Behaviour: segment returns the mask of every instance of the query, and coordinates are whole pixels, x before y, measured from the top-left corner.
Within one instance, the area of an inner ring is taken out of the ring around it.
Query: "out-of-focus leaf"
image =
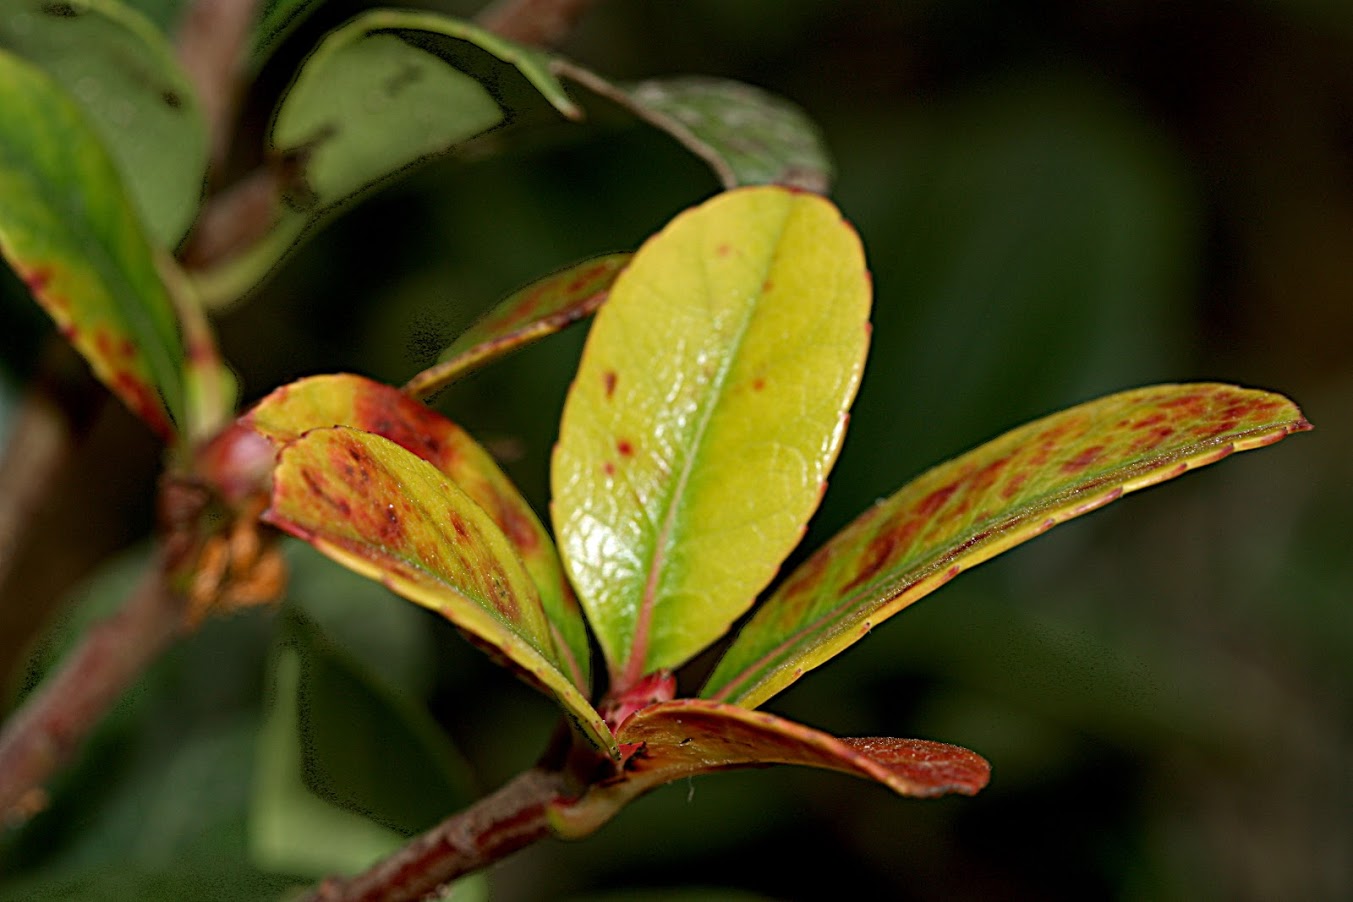
[[[914,739],[876,738],[837,738],[797,723],[741,707],[694,699],[681,699],[653,705],[637,712],[619,727],[616,738],[623,748],[635,747],[625,764],[623,780],[594,788],[575,803],[558,805],[551,814],[552,827],[565,837],[589,834],[630,800],[665,783],[700,774],[743,767],[790,764],[829,769],[880,782],[902,796],[930,797],[955,792],[972,795],[986,785],[990,769],[986,761],[971,751],[943,743]]]
[[[843,435],[847,410],[858,385],[868,341],[869,280],[858,238],[830,203],[814,195],[765,186],[726,193],[677,218],[642,248],[619,278],[595,321],[565,409],[552,467],[553,515],[563,557],[611,668],[614,691],[623,691],[649,672],[679,665],[723,633],[750,605],[798,540],[820,497]]]
[[[865,513],[812,556],[765,602],[724,656],[701,693],[707,697],[753,708],[859,639],[880,622],[970,568],[1063,522],[1138,490],[1223,459],[1234,452],[1265,446],[1309,427],[1298,408],[1283,396],[1221,384],[1187,384],[1150,387],[1101,398],[1025,425],[929,471]]]
[[[440,356],[438,363],[415,376],[404,390],[421,398],[433,393],[461,376],[529,343],[552,334],[593,313],[605,299],[611,286],[632,255],[620,253],[589,260],[552,274],[509,296],[451,344]]]
[[[402,837],[428,827],[474,798],[463,765],[439,729],[423,710],[391,692],[332,646],[316,627],[293,611],[285,626],[274,663],[272,707],[259,738],[254,799],[251,809],[251,844],[256,864],[269,870],[315,877],[334,872],[353,872],[398,847]]]
[[[817,126],[800,108],[782,98],[747,84],[725,79],[697,76],[648,80],[631,86],[611,85],[592,73],[583,73],[570,66],[561,70],[586,86],[618,102],[672,136],[711,167],[725,188],[763,184],[782,184],[826,194],[830,186],[833,168]]]
[[[487,452],[456,424],[392,387],[354,375],[340,374],[307,378],[278,389],[253,408],[241,421],[279,445],[294,440],[313,428],[347,426],[387,438],[435,466],[492,518],[511,543],[534,581],[566,673],[585,694],[589,688],[589,643],[581,611],[563,572],[553,542],[525,500]]]
[[[96,375],[162,438],[173,439],[175,423],[182,422],[184,355],[170,300],[159,278],[141,223],[124,191],[115,168],[79,109],[53,81],[29,64],[0,49],[0,206],[0,251],[68,339],[89,362]]]
[[[272,504],[263,519],[310,543],[331,558],[452,621],[470,639],[509,664],[529,682],[554,696],[566,709],[587,738],[601,750],[614,751],[610,730],[565,672],[562,656],[557,652],[536,588],[510,543],[490,517],[439,470],[385,438],[345,427],[314,429],[282,450],[274,477]]]
[[[262,4],[256,21],[253,42],[253,63],[259,67],[288,34],[319,6],[322,0],[266,0]]]
[[[154,243],[170,249],[180,240],[195,217],[202,189],[207,157],[207,138],[191,85],[177,63],[163,34],[140,14],[113,0],[83,0],[77,3],[58,3],[45,0],[8,0],[0,12],[0,46],[38,64],[76,100],[120,172],[128,193]]]
[[[0,888],[0,902],[180,902],[185,899],[206,900],[213,902],[253,902],[283,898],[286,890],[298,888],[296,882],[283,877],[256,873],[227,862],[203,862],[173,863],[165,867],[150,868],[142,865],[39,876],[16,882]]]
[[[250,250],[201,277],[204,291],[211,297],[242,292],[267,273],[307,229],[331,209],[365,190],[501,124],[541,98],[567,118],[581,115],[550,70],[547,56],[504,40],[469,23],[441,15],[399,10],[373,10],[362,14],[327,35],[301,67],[276,110],[269,137],[269,153],[290,162],[286,196],[271,233]]]

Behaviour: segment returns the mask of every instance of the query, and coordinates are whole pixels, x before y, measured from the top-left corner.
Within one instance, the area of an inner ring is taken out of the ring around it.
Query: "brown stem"
[[[13,434],[0,460],[0,587],[4,586],[21,546],[21,540],[32,517],[70,456],[73,434],[71,419],[49,392],[46,384],[39,382],[28,391],[13,422]]]
[[[409,844],[360,875],[348,879],[330,878],[305,897],[301,902],[397,902],[420,899],[454,879],[484,867],[550,835],[547,814],[549,802],[564,797],[569,783],[567,776],[557,771],[533,768],[522,773],[490,795],[412,840]]]
[[[42,783],[72,756],[94,726],[179,632],[182,616],[182,599],[165,586],[158,559],[117,613],[88,629],[58,671],[46,680],[8,721],[0,735],[0,812],[12,820],[19,820],[41,807]]]
[[[177,55],[197,94],[208,130],[213,168],[219,170],[229,148],[240,90],[241,59],[254,22],[257,0],[195,0],[184,15],[177,39]]]
[[[477,16],[477,23],[503,37],[526,45],[544,47],[556,46],[563,41],[579,20],[599,0],[497,0]]]

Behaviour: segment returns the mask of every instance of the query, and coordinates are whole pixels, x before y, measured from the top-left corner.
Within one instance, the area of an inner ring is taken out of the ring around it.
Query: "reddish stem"
[[[477,23],[505,38],[530,46],[549,47],[558,45],[570,32],[581,18],[599,0],[498,0],[477,16]]]
[[[0,812],[19,820],[41,806],[41,784],[77,750],[85,736],[149,665],[177,636],[182,618],[182,599],[165,587],[157,560],[118,612],[90,628],[59,670],[42,684],[8,720],[0,737]]]
[[[559,771],[531,768],[466,809],[437,825],[364,873],[351,878],[329,878],[301,902],[401,902],[423,898],[458,877],[476,871],[550,835],[547,813],[549,802],[564,798],[570,781]]]

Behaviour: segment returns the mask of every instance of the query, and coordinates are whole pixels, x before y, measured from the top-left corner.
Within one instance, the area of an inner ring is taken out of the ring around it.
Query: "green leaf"
[[[903,796],[931,797],[953,792],[973,795],[988,783],[990,765],[970,750],[942,743],[915,739],[875,738],[838,738],[791,721],[741,707],[694,699],[680,699],[652,705],[633,714],[616,732],[622,747],[636,749],[625,763],[623,778],[592,788],[576,802],[556,805],[551,812],[551,825],[559,835],[569,838],[590,834],[629,801],[661,785],[692,776],[737,768],[784,764],[830,769],[879,782]]]
[[[777,188],[752,188],[726,193],[677,218],[639,251],[597,316],[565,408],[552,468],[553,516],[562,556],[611,668],[615,692],[621,692],[647,673],[679,665],[726,631],[769,581],[798,539],[817,504],[844,433],[846,411],[858,386],[868,339],[869,280],[858,238],[829,202],[814,195]]]
[[[142,15],[113,0],[82,0],[78,3],[56,3],[45,0],[9,0],[0,14],[0,46],[39,65],[77,101],[117,167],[133,203],[155,244],[170,249],[181,239],[197,213],[207,160],[207,138],[191,85],[177,63],[164,35]]]
[[[1235,452],[1269,445],[1291,433],[1311,428],[1294,404],[1278,395],[1216,383],[1148,387],[1105,397],[1025,425],[929,471],[865,513],[811,557],[765,602],[728,650],[702,691],[704,696],[753,708],[867,634],[871,628],[960,573],[1061,523],[1138,490],[1222,459]]]
[[[627,265],[632,255],[619,253],[588,260],[552,274],[512,294],[453,342],[440,356],[438,363],[415,376],[405,387],[405,391],[423,398],[444,387],[461,376],[525,345],[552,334],[593,313],[602,303],[619,272]]]
[[[264,276],[296,243],[303,232],[339,204],[425,160],[499,126],[542,98],[567,118],[581,115],[550,71],[547,56],[504,40],[467,22],[436,14],[394,10],[374,10],[362,14],[327,35],[302,65],[276,110],[269,137],[269,153],[290,163],[284,202],[271,233],[240,257],[201,277],[203,293],[213,298],[242,293]]]
[[[565,671],[564,657],[557,651],[535,586],[506,536],[483,510],[437,468],[385,438],[345,427],[314,429],[282,449],[274,476],[272,504],[263,519],[306,541],[331,558],[450,620],[469,638],[511,666],[531,684],[554,696],[568,711],[583,734],[600,749],[614,752],[610,731]]]
[[[487,452],[456,424],[390,386],[354,375],[342,374],[307,378],[278,389],[253,408],[240,422],[280,445],[294,440],[313,428],[347,426],[387,438],[436,467],[487,514],[510,541],[535,584],[566,673],[584,694],[589,688],[589,643],[581,611],[564,574],[550,537],[525,500]]]
[[[271,691],[272,705],[259,736],[254,795],[251,807],[251,855],[258,866],[267,870],[314,877],[358,871],[401,846],[405,836],[429,827],[473,798],[463,764],[433,720],[419,707],[396,695],[338,651],[317,628],[293,610],[287,615],[274,660]]]
[[[52,80],[30,65],[0,49],[0,217],[0,251],[68,339],[89,362],[95,374],[162,438],[172,439],[175,424],[183,422],[183,350],[169,296],[159,278],[143,228],[99,139],[73,101]]]
[[[654,79],[628,86],[614,84],[591,72],[563,62],[557,69],[595,92],[619,104],[657,128],[667,132],[710,166],[725,188],[765,184],[783,184],[825,194],[830,188],[832,165],[817,126],[798,106],[754,86],[731,80],[701,76]]]
[[[272,52],[290,32],[304,21],[320,4],[321,0],[266,0],[260,6],[260,11],[256,21],[253,40],[253,64],[259,68]]]

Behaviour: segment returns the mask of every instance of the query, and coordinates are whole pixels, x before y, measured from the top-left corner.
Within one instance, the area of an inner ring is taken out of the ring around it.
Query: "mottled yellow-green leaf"
[[[32,65],[0,49],[0,252],[75,348],[85,357],[97,377],[162,438],[171,440],[183,418],[183,349],[170,299],[158,275],[146,235],[114,165],[78,106],[48,77]]]
[[[0,4],[0,46],[35,63],[64,88],[79,105],[117,167],[133,203],[154,243],[169,250],[180,240],[195,217],[201,195],[207,160],[207,137],[191,84],[180,68],[163,33],[139,13],[114,0],[84,0],[62,3],[45,0],[6,0]]]
[[[566,673],[534,584],[510,542],[488,514],[436,467],[386,438],[346,427],[315,428],[282,448],[274,474],[272,503],[263,519],[301,539],[350,569],[379,581],[398,594],[446,617],[474,642],[514,668],[525,680],[557,698],[586,737],[601,750],[615,751],[609,728]]]
[[[964,455],[937,466],[863,514],[804,563],[757,611],[722,659],[701,694],[753,708],[864,636],[882,621],[960,573],[1061,523],[1136,491],[1222,459],[1235,452],[1269,445],[1291,433],[1310,428],[1297,406],[1280,395],[1218,384],[1188,384],[1148,387],[1101,398],[1020,427]]]
[[[678,217],[636,254],[598,314],[567,401],[552,466],[552,513],[562,557],[610,665],[614,692],[622,692],[646,673],[679,665],[726,631],[774,575],[815,509],[843,437],[846,412],[858,386],[868,339],[869,279],[858,237],[829,202],[812,194],[765,186],[728,192]]]
[[[834,770],[881,783],[902,796],[931,797],[950,793],[975,794],[987,784],[991,767],[984,759],[967,749],[935,741],[880,737],[838,738],[789,720],[735,706],[694,699],[680,699],[644,707],[619,726],[616,737],[627,754],[622,777],[593,788],[575,802],[556,804],[551,812],[551,824],[557,834],[572,838],[590,833],[631,800],[663,784],[701,774],[739,768],[787,764]]]
[[[554,273],[512,294],[452,343],[440,356],[438,363],[415,376],[405,387],[405,391],[420,397],[427,396],[469,372],[529,343],[552,334],[593,313],[605,299],[610,286],[632,256],[622,253],[595,258]]]
[[[351,374],[336,374],[306,378],[275,390],[240,419],[243,424],[282,446],[314,428],[345,425],[384,437],[432,464],[490,516],[513,546],[536,585],[566,672],[585,694],[589,688],[589,643],[581,611],[563,572],[551,538],[515,486],[480,445],[454,422],[388,385]]]

